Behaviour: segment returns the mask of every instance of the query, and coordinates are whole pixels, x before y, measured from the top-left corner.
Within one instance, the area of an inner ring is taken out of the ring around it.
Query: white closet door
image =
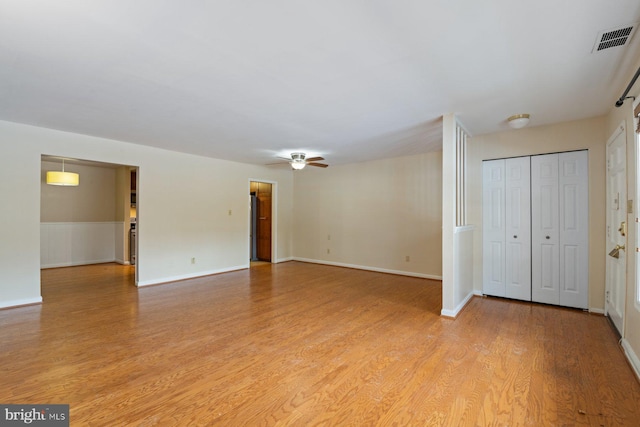
[[[584,151],[559,153],[559,233],[560,283],[559,304],[563,306],[587,309],[588,303],[588,152]]]
[[[506,159],[506,189],[505,193],[506,205],[505,225],[506,233],[506,258],[505,267],[506,271],[505,296],[509,298],[531,301],[531,231],[530,168],[530,156],[524,157]]]
[[[483,294],[505,297],[505,159],[483,162]]]
[[[560,299],[559,234],[559,218],[558,167],[558,154],[548,154],[550,155],[532,156],[531,161],[531,168],[532,238],[532,301],[559,305]]]

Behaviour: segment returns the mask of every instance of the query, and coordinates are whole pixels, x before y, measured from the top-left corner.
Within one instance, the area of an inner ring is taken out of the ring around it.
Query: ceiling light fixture
[[[79,174],[71,172],[65,172],[64,167],[64,158],[62,161],[62,171],[47,171],[46,176],[46,183],[50,185],[65,186],[79,186]]]
[[[524,127],[529,123],[530,119],[530,115],[528,114],[518,114],[511,116],[507,119],[510,127],[514,128],[515,129],[519,129]]]
[[[307,154],[298,152],[299,153],[291,153],[291,159],[290,163],[293,169],[296,170],[301,170],[305,167],[306,163],[306,155]]]
[[[294,170],[300,170],[304,168],[306,164],[303,159],[302,161],[299,160],[294,160],[290,162],[291,165]]]

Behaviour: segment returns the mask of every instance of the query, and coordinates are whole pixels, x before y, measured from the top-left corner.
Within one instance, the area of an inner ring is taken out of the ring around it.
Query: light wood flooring
[[[187,426],[196,425],[251,426],[291,425],[300,426],[569,426],[640,426],[640,388],[617,343],[617,338],[604,317],[562,308],[490,298],[474,298],[456,320],[440,317],[441,285],[436,281],[295,262],[289,262],[164,285],[137,289],[133,285],[133,268],[110,264],[42,270],[43,305],[0,310],[0,403],[70,403],[71,426]]]

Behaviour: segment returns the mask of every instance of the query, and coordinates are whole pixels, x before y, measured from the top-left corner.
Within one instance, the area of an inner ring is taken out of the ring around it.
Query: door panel
[[[560,153],[558,157],[559,171],[559,189],[560,201],[559,205],[560,285],[560,305],[584,309],[588,308],[588,237],[589,233],[588,224],[588,152],[583,151]]]
[[[626,176],[626,129],[621,125],[607,143],[607,165],[606,218],[607,226],[606,230],[607,254],[618,245],[626,245],[626,238],[618,230],[622,222],[626,221],[626,208],[625,203],[627,199]],[[606,255],[606,285],[605,314],[609,316],[619,333],[624,336],[623,322],[626,296],[626,251],[620,251],[618,258]]]
[[[540,274],[541,280],[540,287],[545,290],[549,290],[555,293],[556,287],[556,280],[554,277],[554,271],[557,257],[556,250],[556,245],[548,244],[542,244],[540,248]]]
[[[563,284],[562,289],[566,292],[579,293],[581,286],[580,287],[579,260],[579,256],[580,248],[575,245],[563,245],[563,254],[564,264],[561,270],[563,272],[562,279]]]
[[[501,242],[491,242],[491,248],[489,262],[491,263],[491,267],[489,270],[490,281],[495,284],[499,284],[503,283],[503,262],[504,254],[503,250],[504,244]]]
[[[532,301],[552,304],[559,304],[559,293],[560,271],[559,264],[558,185],[558,154],[535,156],[531,158],[531,166],[532,216],[531,220],[532,228],[532,268]]]
[[[483,161],[483,293],[489,295],[505,297],[505,167],[505,160]]]
[[[505,240],[507,248],[505,255],[506,272],[505,283],[505,297],[523,300],[531,300],[531,225],[530,220],[531,216],[530,193],[530,157],[506,159],[505,163],[507,180],[505,184],[506,192],[505,207],[506,211],[505,220]]]

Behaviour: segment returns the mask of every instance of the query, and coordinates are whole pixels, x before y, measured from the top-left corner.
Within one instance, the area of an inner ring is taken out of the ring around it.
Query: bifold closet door
[[[531,251],[530,228],[530,157],[483,161],[483,294],[523,300],[531,300],[531,266],[530,257]]]
[[[588,297],[588,157],[586,150],[566,153],[533,156],[531,160],[532,244],[532,300],[538,302],[587,309]]]
[[[504,297],[505,293],[505,176],[505,159],[483,162],[483,294]]]
[[[531,301],[531,221],[530,178],[530,156],[506,159],[505,212],[505,232],[506,236],[505,265],[506,269],[505,282],[505,297],[522,300]]]
[[[558,214],[559,210],[558,181],[558,154],[534,156],[531,161],[532,203],[532,300],[555,305],[559,304],[559,278],[560,274],[559,259],[559,219]]]
[[[588,238],[589,234],[588,223],[588,151],[577,151],[559,154],[559,229],[560,245],[559,249],[560,263],[560,306],[588,309]]]

